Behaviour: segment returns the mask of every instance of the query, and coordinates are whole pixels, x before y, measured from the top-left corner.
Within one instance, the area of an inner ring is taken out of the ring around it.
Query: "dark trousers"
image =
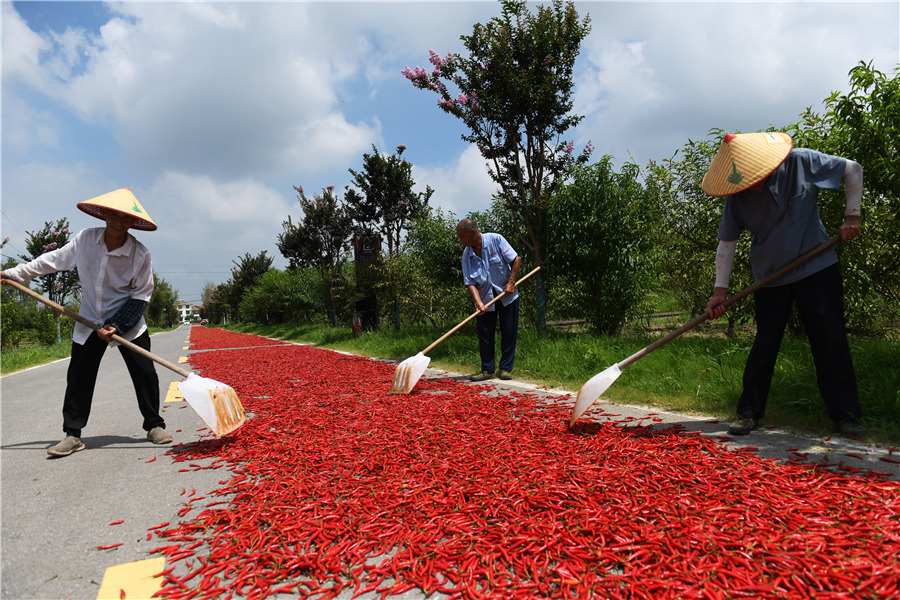
[[[67,386],[63,407],[63,428],[66,434],[79,437],[89,418],[94,390],[101,360],[107,348],[107,342],[103,341],[96,333],[92,333],[84,345],[73,343],[71,358],[67,374]],[[159,412],[160,403],[159,382],[153,361],[121,345],[119,349],[131,377],[140,411],[143,416],[143,428],[146,432],[155,427],[165,427],[165,423]],[[150,347],[150,334],[145,331],[132,342],[149,351]]]
[[[797,303],[798,311],[809,341],[817,376],[818,386],[831,418],[837,422],[861,417],[856,379],[845,328],[842,279],[836,264],[794,283],[782,286],[763,288],[754,293],[757,333],[745,366],[743,378],[743,391],[738,401],[737,413],[739,417],[759,419],[763,417],[777,357],[793,301]]]
[[[498,322],[501,334],[501,359],[498,368],[513,371],[518,330],[519,310],[519,298],[514,301],[505,307],[500,300],[493,305],[495,309],[476,317],[476,329],[478,334],[482,371],[495,372],[495,333]]]

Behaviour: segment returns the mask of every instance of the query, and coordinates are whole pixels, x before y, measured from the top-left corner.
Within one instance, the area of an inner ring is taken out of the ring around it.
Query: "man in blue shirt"
[[[829,238],[820,218],[817,205],[819,189],[838,190],[843,179],[846,192],[845,219],[839,230],[844,243],[859,235],[863,169],[855,161],[793,146],[791,137],[781,132],[727,135],[703,180],[702,188],[711,196],[725,196],[725,205],[719,226],[715,290],[707,306],[710,318],[719,318],[726,310],[719,305],[725,300],[738,236],[746,228],[752,233],[750,258],[754,281],[759,281]],[[862,424],[857,385],[844,322],[843,289],[835,251],[830,249],[754,293],[757,332],[744,371],[742,393],[738,401],[737,419],[728,430],[731,435],[745,435],[757,427],[763,417],[780,344],[794,301],[811,346],[819,388],[830,416],[841,433],[859,439],[867,434]]]
[[[518,327],[519,304],[518,295],[515,285],[520,267],[520,258],[504,237],[495,233],[480,233],[474,220],[462,219],[457,226],[457,236],[466,247],[462,256],[463,279],[479,313],[476,319],[482,370],[471,377],[471,381],[482,381],[492,378],[495,372],[495,332],[499,321],[501,335],[501,359],[499,365],[499,379],[510,380],[514,364]],[[502,293],[506,294],[498,301],[485,309],[485,305]]]

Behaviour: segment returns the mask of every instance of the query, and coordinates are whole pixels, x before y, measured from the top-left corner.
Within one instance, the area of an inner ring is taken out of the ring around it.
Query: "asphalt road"
[[[191,491],[201,495],[223,486],[219,483],[230,476],[224,469],[180,471],[185,466],[166,455],[172,446],[147,442],[129,378],[118,350],[110,349],[102,362],[89,425],[82,431],[85,450],[63,458],[49,458],[45,450],[63,438],[61,410],[68,359],[6,376],[0,380],[0,510],[2,569],[0,599],[97,599],[107,568],[153,558],[149,551],[163,544],[154,536],[147,541],[148,528],[167,521],[176,523]],[[658,426],[680,425],[687,431],[698,431],[723,443],[758,447],[760,455],[786,461],[800,451],[815,461],[849,464],[857,468],[891,473],[893,479],[900,479],[900,465],[879,460],[888,450],[837,437],[823,438],[797,436],[782,430],[764,428],[744,438],[727,441],[727,424],[706,418],[667,413],[648,407],[617,406],[598,402],[596,406],[606,411],[597,418],[661,420]],[[166,402],[163,413],[175,444],[193,442],[210,435],[203,422],[184,401]],[[151,336],[152,352],[174,363],[187,354],[188,326]],[[561,390],[547,390],[516,381],[493,384],[497,390],[540,391],[551,402],[573,403],[575,394]],[[182,380],[179,375],[157,365],[164,399],[171,383]],[[458,374],[427,370],[425,377],[462,378]],[[397,598],[422,598],[421,592],[410,591]],[[98,546],[122,543],[114,549],[98,550]],[[362,599],[379,597],[368,593]]]

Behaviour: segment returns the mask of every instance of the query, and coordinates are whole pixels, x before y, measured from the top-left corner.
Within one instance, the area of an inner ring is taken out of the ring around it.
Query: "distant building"
[[[175,305],[181,321],[185,324],[201,320],[199,315],[201,307],[194,305],[182,300],[178,300]]]

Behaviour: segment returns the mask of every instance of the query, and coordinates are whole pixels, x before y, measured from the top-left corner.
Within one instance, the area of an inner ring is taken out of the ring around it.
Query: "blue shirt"
[[[511,270],[511,265],[518,255],[502,235],[494,233],[482,233],[482,256],[478,258],[472,247],[466,247],[462,256],[462,266],[464,285],[472,285],[477,288],[482,302],[486,304],[494,299],[495,295],[499,295],[508,281]],[[516,289],[514,293],[503,297],[500,301],[505,307],[518,298],[518,291]],[[493,311],[495,306],[491,306],[486,310]]]
[[[748,229],[752,234],[750,258],[754,280],[759,281],[829,238],[818,211],[818,189],[839,190],[846,164],[846,159],[803,148],[792,149],[785,160],[769,177],[761,191],[746,190],[726,198],[717,236],[722,241],[736,241],[743,229]],[[837,262],[837,256],[832,248],[768,285],[774,287],[799,281]]]

